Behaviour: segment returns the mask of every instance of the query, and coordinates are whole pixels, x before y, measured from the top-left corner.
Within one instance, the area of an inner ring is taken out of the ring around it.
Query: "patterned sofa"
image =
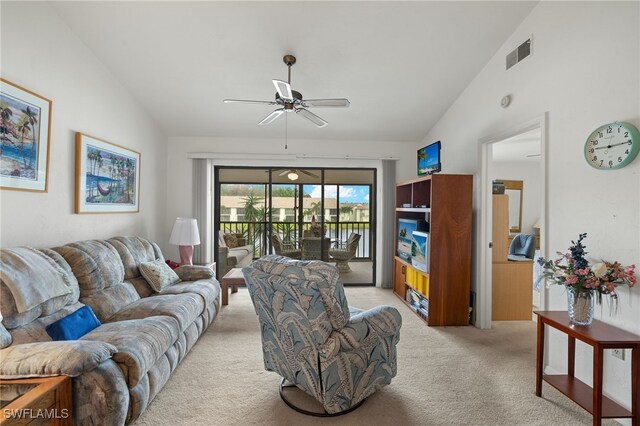
[[[282,256],[270,255],[254,261],[251,266],[242,269],[261,327],[265,370],[275,372],[323,404],[325,412],[331,415],[351,410],[377,390],[390,383],[397,370],[396,346],[399,340],[402,319],[397,309],[390,306],[381,306],[365,311],[348,306],[343,287],[336,267],[326,262],[293,260]],[[281,394],[286,403],[304,414],[319,415],[293,407]]]
[[[204,270],[197,267],[183,267],[177,271],[183,281],[169,286],[157,293],[141,275],[138,266],[142,263],[164,258],[156,243],[137,237],[116,237],[108,240],[82,241],[51,249],[2,250],[0,269],[0,309],[4,318],[0,327],[0,377],[5,379],[38,376],[67,375],[73,377],[74,422],[79,425],[121,425],[135,421],[166,383],[172,373],[218,314],[220,293],[219,283]],[[86,305],[91,307],[102,324],[77,340],[52,341],[44,327]],[[37,293],[46,291],[43,281],[51,288],[67,286],[66,294],[53,297],[24,312],[24,304]],[[16,252],[28,254],[29,262],[22,262]],[[28,277],[42,277],[42,271],[52,271],[35,283]],[[8,276],[10,269],[18,272],[22,279]]]

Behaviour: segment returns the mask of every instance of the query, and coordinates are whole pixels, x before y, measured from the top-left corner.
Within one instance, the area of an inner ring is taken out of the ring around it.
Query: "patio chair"
[[[280,396],[289,407],[304,414],[324,417],[345,414],[355,409],[370,395],[391,382],[397,371],[397,357],[396,346],[399,340],[402,319],[397,309],[390,306],[378,306],[366,311],[348,306],[340,276],[333,264],[316,261],[299,261],[273,255],[262,257],[243,269],[246,283],[260,323],[264,364],[266,370],[276,372],[283,378],[280,388]],[[324,412],[308,411],[296,406],[289,398],[291,391],[282,388],[298,388],[321,403]]]
[[[342,242],[336,242],[335,247],[329,250],[329,255],[335,260],[338,271],[342,273],[352,272],[348,262],[355,256],[361,236],[360,234],[355,233],[351,233],[346,241]]]
[[[300,250],[295,242],[284,242],[281,237],[277,234],[272,234],[272,243],[276,254],[294,259],[300,259],[302,254]]]

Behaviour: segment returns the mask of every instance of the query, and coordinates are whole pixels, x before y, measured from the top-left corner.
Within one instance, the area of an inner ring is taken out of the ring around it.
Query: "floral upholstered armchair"
[[[355,408],[374,392],[388,384],[396,374],[397,360],[396,346],[402,321],[399,312],[392,306],[381,306],[365,311],[348,306],[338,272],[332,264],[316,261],[298,261],[271,254],[254,261],[252,265],[243,269],[246,282],[261,325],[265,370],[277,372],[287,381],[294,384],[323,405],[325,413],[310,413],[295,407],[281,395],[288,405],[305,414],[325,416],[343,414]]]

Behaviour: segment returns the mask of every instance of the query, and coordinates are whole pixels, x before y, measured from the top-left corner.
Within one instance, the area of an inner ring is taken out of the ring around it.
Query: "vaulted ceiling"
[[[536,2],[508,1],[482,2],[306,2],[115,2],[54,2],[55,9],[81,39],[130,91],[168,136],[202,136],[279,138],[283,136],[285,120],[281,118],[270,126],[256,126],[258,122],[272,111],[274,107],[259,105],[222,104],[222,98],[273,100],[275,91],[270,79],[286,79],[286,67],[282,61],[283,54],[294,54],[299,61],[292,68],[292,87],[308,98],[347,97],[352,103],[348,109],[312,109],[330,124],[320,129],[300,117],[288,115],[289,138],[351,140],[420,141],[451,104],[534,7]]]

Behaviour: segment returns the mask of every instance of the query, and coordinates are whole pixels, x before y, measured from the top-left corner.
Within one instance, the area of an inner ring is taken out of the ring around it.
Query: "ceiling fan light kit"
[[[295,111],[297,115],[307,119],[319,128],[324,127],[329,123],[317,115],[307,109],[313,107],[337,108],[350,106],[349,100],[345,98],[323,99],[313,99],[305,100],[300,92],[291,89],[291,66],[296,63],[296,58],[292,55],[284,55],[283,60],[288,69],[288,81],[274,79],[272,81],[276,90],[275,101],[239,100],[241,99],[224,99],[223,103],[244,103],[253,104],[276,105],[281,107],[274,111],[257,124],[262,125],[266,125],[270,124],[286,112],[291,112]]]

